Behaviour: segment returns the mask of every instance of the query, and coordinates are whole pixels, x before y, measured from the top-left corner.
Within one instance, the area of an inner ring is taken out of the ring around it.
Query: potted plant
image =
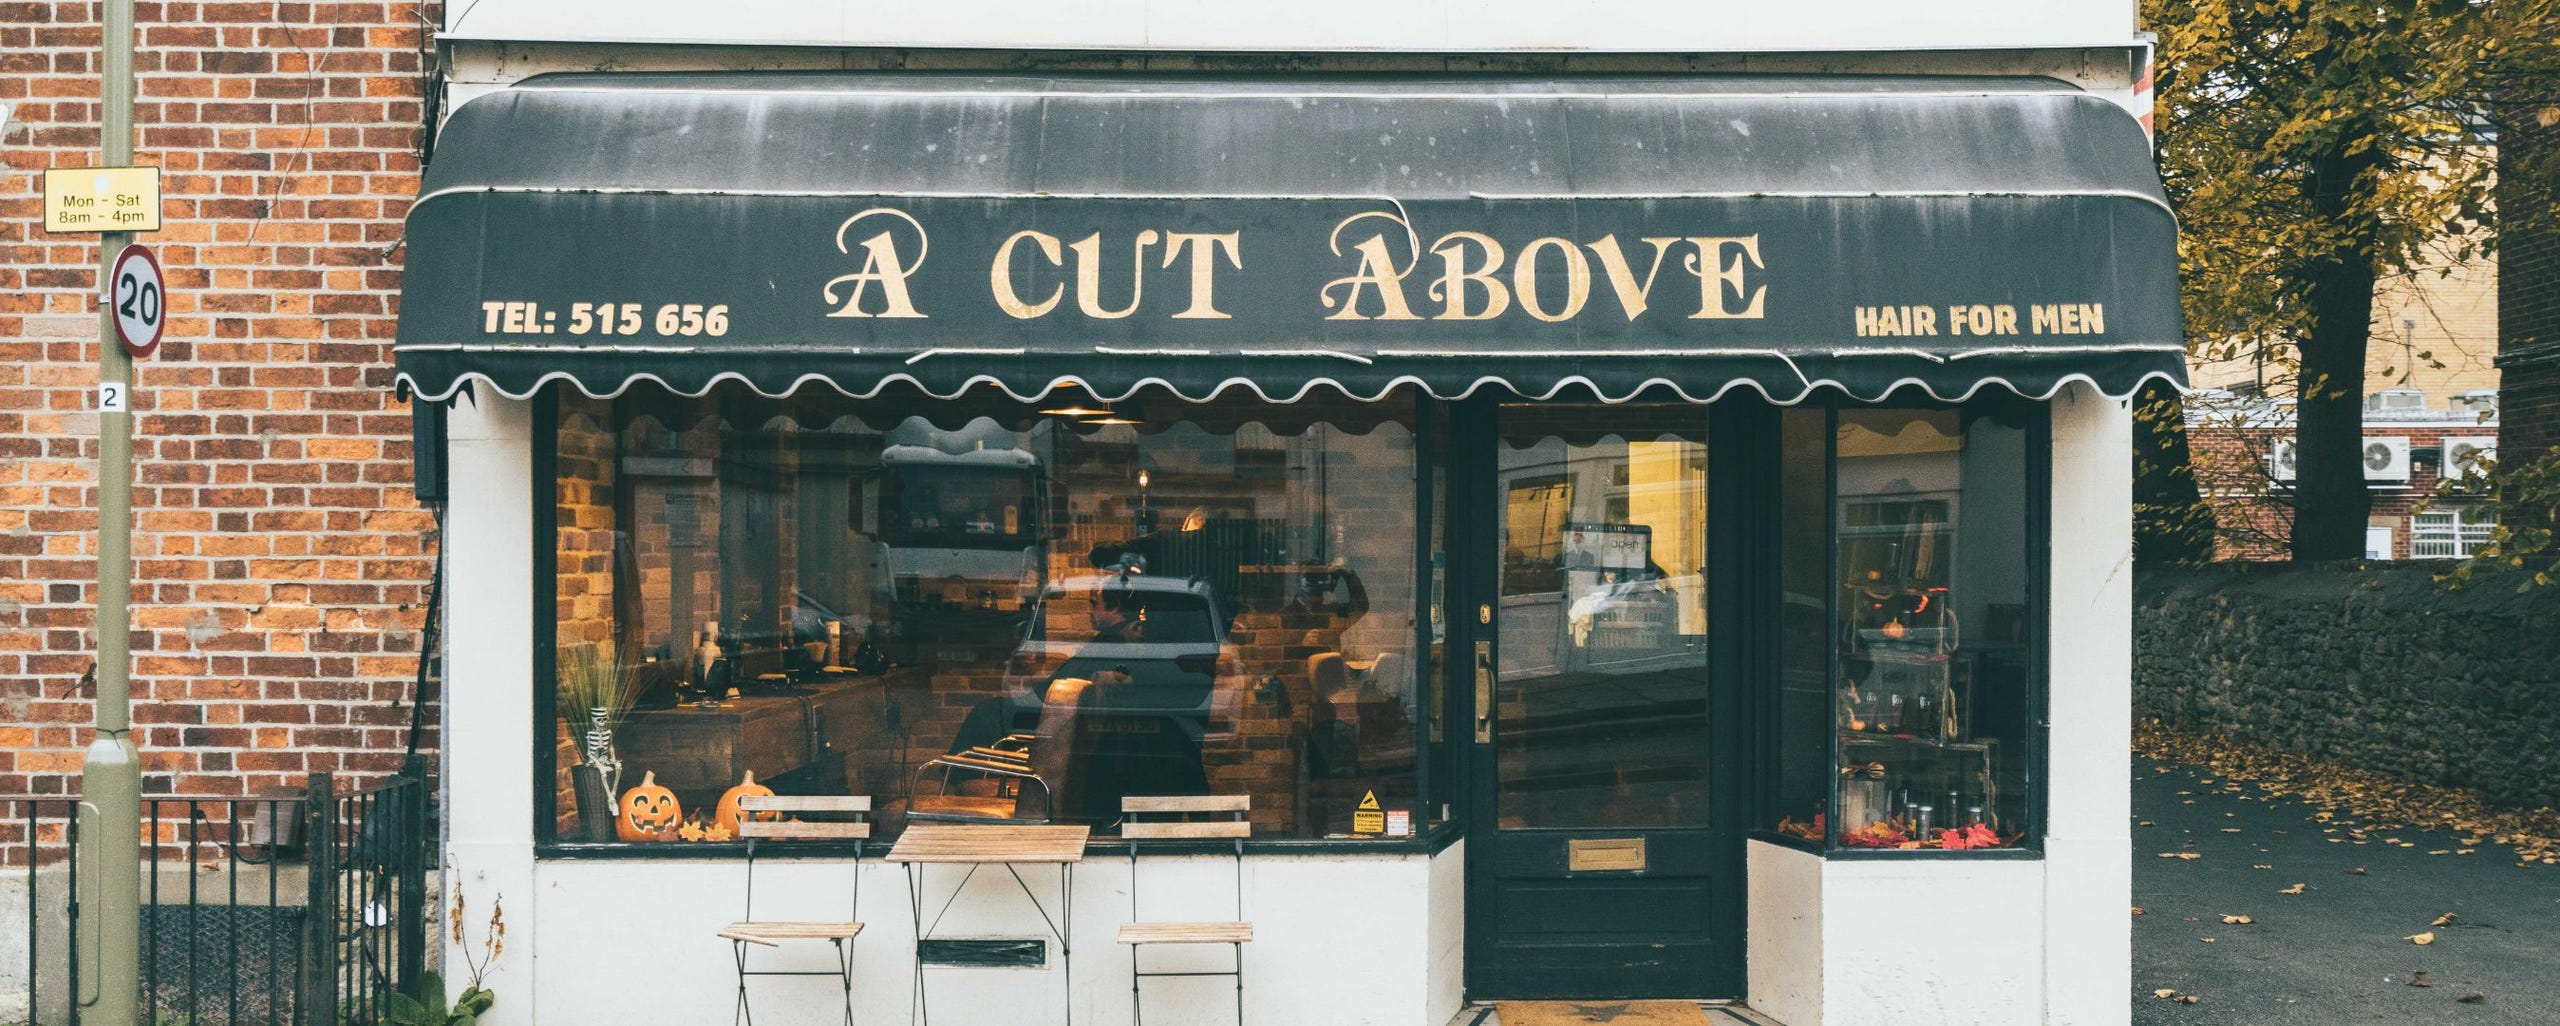
[[[579,811],[579,830],[589,841],[613,840],[612,823],[621,770],[613,738],[638,697],[641,668],[621,656],[611,641],[563,650],[559,668],[558,709],[572,728],[585,727],[578,745],[583,762],[572,770]]]

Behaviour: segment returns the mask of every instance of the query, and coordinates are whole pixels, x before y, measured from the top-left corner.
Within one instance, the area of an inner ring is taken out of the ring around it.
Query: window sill
[[[1934,849],[1873,849],[1839,848],[1823,853],[1824,858],[1835,861],[1878,861],[1901,860],[1946,861],[1985,860],[1998,861],[2041,861],[2044,855],[2039,848],[2010,848],[1956,850]]]
[[[535,845],[536,860],[578,860],[743,861],[748,846],[741,842],[660,843],[558,842]],[[1366,856],[1399,857],[1436,854],[1457,838],[1455,829],[1435,829],[1418,837],[1380,840],[1294,839],[1246,840],[1245,856]],[[847,842],[769,842],[758,846],[760,858],[848,859],[860,855],[873,860],[885,856],[895,840],[877,840],[858,845]],[[1184,842],[1143,841],[1138,850],[1145,855],[1227,855],[1234,851],[1231,842]],[[1127,856],[1128,843],[1114,836],[1090,840],[1085,851],[1087,860]]]
[[[1825,848],[1816,843],[1765,830],[1754,830],[1748,836],[1752,840],[1834,861],[1944,860],[2040,861],[2044,853],[2037,847],[1950,850],[1929,848],[1909,849]]]

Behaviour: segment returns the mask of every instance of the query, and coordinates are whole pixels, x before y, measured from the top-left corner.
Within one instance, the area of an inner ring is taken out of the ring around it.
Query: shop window
[[[1496,469],[1506,497],[1494,684],[1495,821],[1502,830],[1707,827],[1710,821],[1709,668],[1707,588],[1708,448],[1704,417],[1695,406],[1646,404],[1604,408],[1522,405],[1501,408]]]
[[[2456,507],[2426,510],[2415,513],[2410,518],[2411,558],[2468,558],[2490,541],[2495,527],[2494,515],[2480,507]]]
[[[1790,414],[1785,434],[1790,453],[1782,492],[1790,513],[1780,570],[1790,601],[1820,579],[1823,632],[1783,617],[1773,812],[1778,835],[1839,850],[1986,850],[2024,847],[2033,835],[2030,770],[2035,762],[2041,616],[2033,584],[2041,577],[2032,499],[2031,434],[2024,419],[1969,407],[1932,409],[1846,408],[1829,414],[1828,486],[1818,511],[1809,511],[1810,414]],[[1823,738],[1813,741],[1803,680],[1820,659],[1829,681]],[[1827,784],[1816,802],[1801,777],[1819,751]],[[1823,544],[1804,523],[1822,523]]]
[[[1407,394],[1372,403],[1314,397],[1293,404],[1018,402],[995,396],[768,399],[741,392],[695,399],[634,392],[612,401],[562,396],[556,418],[554,729],[555,841],[681,844],[730,838],[720,799],[735,787],[872,795],[886,833],[913,819],[1081,821],[1106,831],[1128,794],[1250,794],[1258,838],[1384,837],[1355,811],[1372,792],[1389,811],[1387,832],[1410,834],[1417,809],[1418,631],[1415,404]],[[647,781],[669,792],[681,813],[616,819],[617,799]]]
[[[1831,575],[1827,509],[1830,430],[1828,410],[1818,407],[1796,407],[1782,410],[1777,523],[1779,535],[1778,640],[1774,655],[1775,686],[1769,716],[1774,757],[1763,775],[1765,808],[1771,810],[1779,830],[1806,844],[1823,844],[1832,777],[1830,765],[1836,689],[1831,678]]]
[[[1444,404],[1423,404],[1425,453],[1428,469],[1424,523],[1427,578],[1425,597],[1425,627],[1421,636],[1427,646],[1429,662],[1424,678],[1421,716],[1427,721],[1428,781],[1424,813],[1434,826],[1454,820],[1459,797],[1457,785],[1459,746],[1448,743],[1450,594],[1449,509],[1448,470],[1449,418]]]

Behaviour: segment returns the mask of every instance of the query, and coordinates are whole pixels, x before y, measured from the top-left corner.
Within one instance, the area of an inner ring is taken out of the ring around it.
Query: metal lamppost
[[[80,877],[88,887],[80,902],[79,936],[96,939],[95,960],[83,959],[86,980],[73,986],[82,1021],[99,1026],[131,1026],[138,1021],[139,979],[140,772],[138,754],[130,733],[129,627],[132,464],[130,402],[102,403],[99,415],[97,646],[95,736],[84,758],[81,808],[83,842],[95,855]],[[106,0],[102,3],[101,164],[112,168],[131,165],[133,145],[133,0]],[[107,231],[99,236],[100,385],[129,397],[134,362],[120,344],[111,282],[117,256],[132,239],[130,231]]]

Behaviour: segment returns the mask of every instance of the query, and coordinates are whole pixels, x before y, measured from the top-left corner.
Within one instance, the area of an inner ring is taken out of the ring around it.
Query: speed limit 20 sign
[[[166,294],[161,269],[154,255],[145,245],[131,244],[121,250],[112,265],[107,299],[112,305],[118,337],[127,354],[137,357],[148,356],[160,342],[166,322]]]

